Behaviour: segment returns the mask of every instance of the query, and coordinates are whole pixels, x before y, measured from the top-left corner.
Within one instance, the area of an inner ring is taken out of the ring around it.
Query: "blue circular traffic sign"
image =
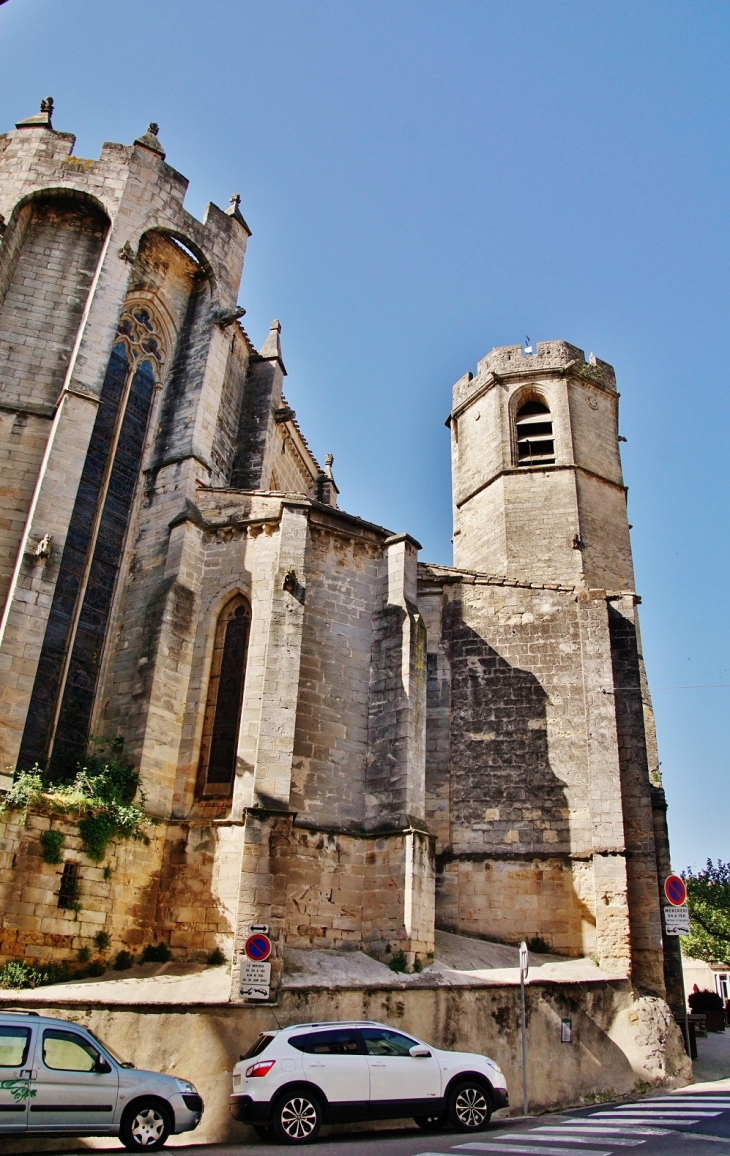
[[[669,902],[674,906],[681,906],[685,903],[687,894],[685,884],[681,877],[674,873],[666,878],[664,886],[665,895]]]
[[[245,945],[245,952],[249,959],[260,962],[266,960],[271,952],[272,947],[271,942],[267,935],[261,933],[257,933],[248,938]]]

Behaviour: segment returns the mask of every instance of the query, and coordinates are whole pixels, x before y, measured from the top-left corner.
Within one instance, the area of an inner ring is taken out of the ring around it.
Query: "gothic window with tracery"
[[[201,747],[198,789],[204,795],[225,795],[232,791],[235,773],[247,651],[251,617],[249,604],[242,595],[236,595],[225,606],[218,618],[209,681]]]
[[[555,464],[555,450],[552,418],[549,408],[542,401],[532,400],[520,406],[515,419],[518,465],[522,466]]]
[[[163,341],[149,308],[137,305],[124,311],[107,367],[59,569],[18,760],[18,766],[49,765],[60,776],[70,772],[85,755],[104,641],[142,459],[154,392],[164,366]]]

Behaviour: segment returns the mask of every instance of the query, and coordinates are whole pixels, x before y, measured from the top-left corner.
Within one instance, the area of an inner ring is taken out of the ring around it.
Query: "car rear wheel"
[[[414,1117],[414,1121],[420,1129],[429,1132],[434,1132],[442,1130],[446,1124],[446,1118],[444,1113],[437,1115],[422,1115]]]
[[[154,1151],[162,1148],[171,1131],[171,1120],[169,1114],[157,1100],[137,1100],[125,1112],[120,1129],[120,1137],[126,1149],[131,1152]]]
[[[322,1111],[317,1098],[305,1091],[296,1091],[285,1095],[278,1101],[274,1110],[272,1123],[276,1138],[281,1142],[287,1144],[298,1144],[311,1142],[315,1140],[320,1130],[322,1121]]]
[[[458,1131],[467,1132],[481,1131],[488,1126],[492,1111],[490,1098],[484,1086],[479,1081],[465,1080],[455,1085],[449,1095],[447,1110],[448,1123]]]

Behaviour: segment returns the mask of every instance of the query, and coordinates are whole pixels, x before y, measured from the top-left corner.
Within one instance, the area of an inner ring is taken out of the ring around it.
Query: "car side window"
[[[12,1068],[21,1067],[26,1063],[32,1031],[28,1028],[9,1026],[0,1026],[0,1067],[8,1067]]]
[[[411,1048],[416,1045],[417,1041],[397,1032],[378,1028],[363,1028],[362,1033],[365,1043],[366,1050],[368,1055],[387,1056],[409,1056]]]
[[[302,1035],[290,1037],[287,1042],[292,1047],[301,1052],[308,1052],[309,1033],[307,1033]]]
[[[338,1029],[310,1033],[306,1047],[306,1051],[310,1054],[352,1055],[363,1054],[362,1048],[356,1031],[352,1029]]]
[[[93,1071],[100,1057],[99,1053],[89,1041],[73,1032],[47,1028],[43,1033],[43,1061],[46,1067],[55,1070],[86,1072]]]

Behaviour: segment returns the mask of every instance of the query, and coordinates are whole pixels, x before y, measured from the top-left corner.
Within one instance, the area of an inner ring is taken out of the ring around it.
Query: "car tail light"
[[[245,1074],[246,1078],[259,1077],[265,1077],[273,1067],[276,1061],[274,1060],[256,1062],[247,1068]]]

